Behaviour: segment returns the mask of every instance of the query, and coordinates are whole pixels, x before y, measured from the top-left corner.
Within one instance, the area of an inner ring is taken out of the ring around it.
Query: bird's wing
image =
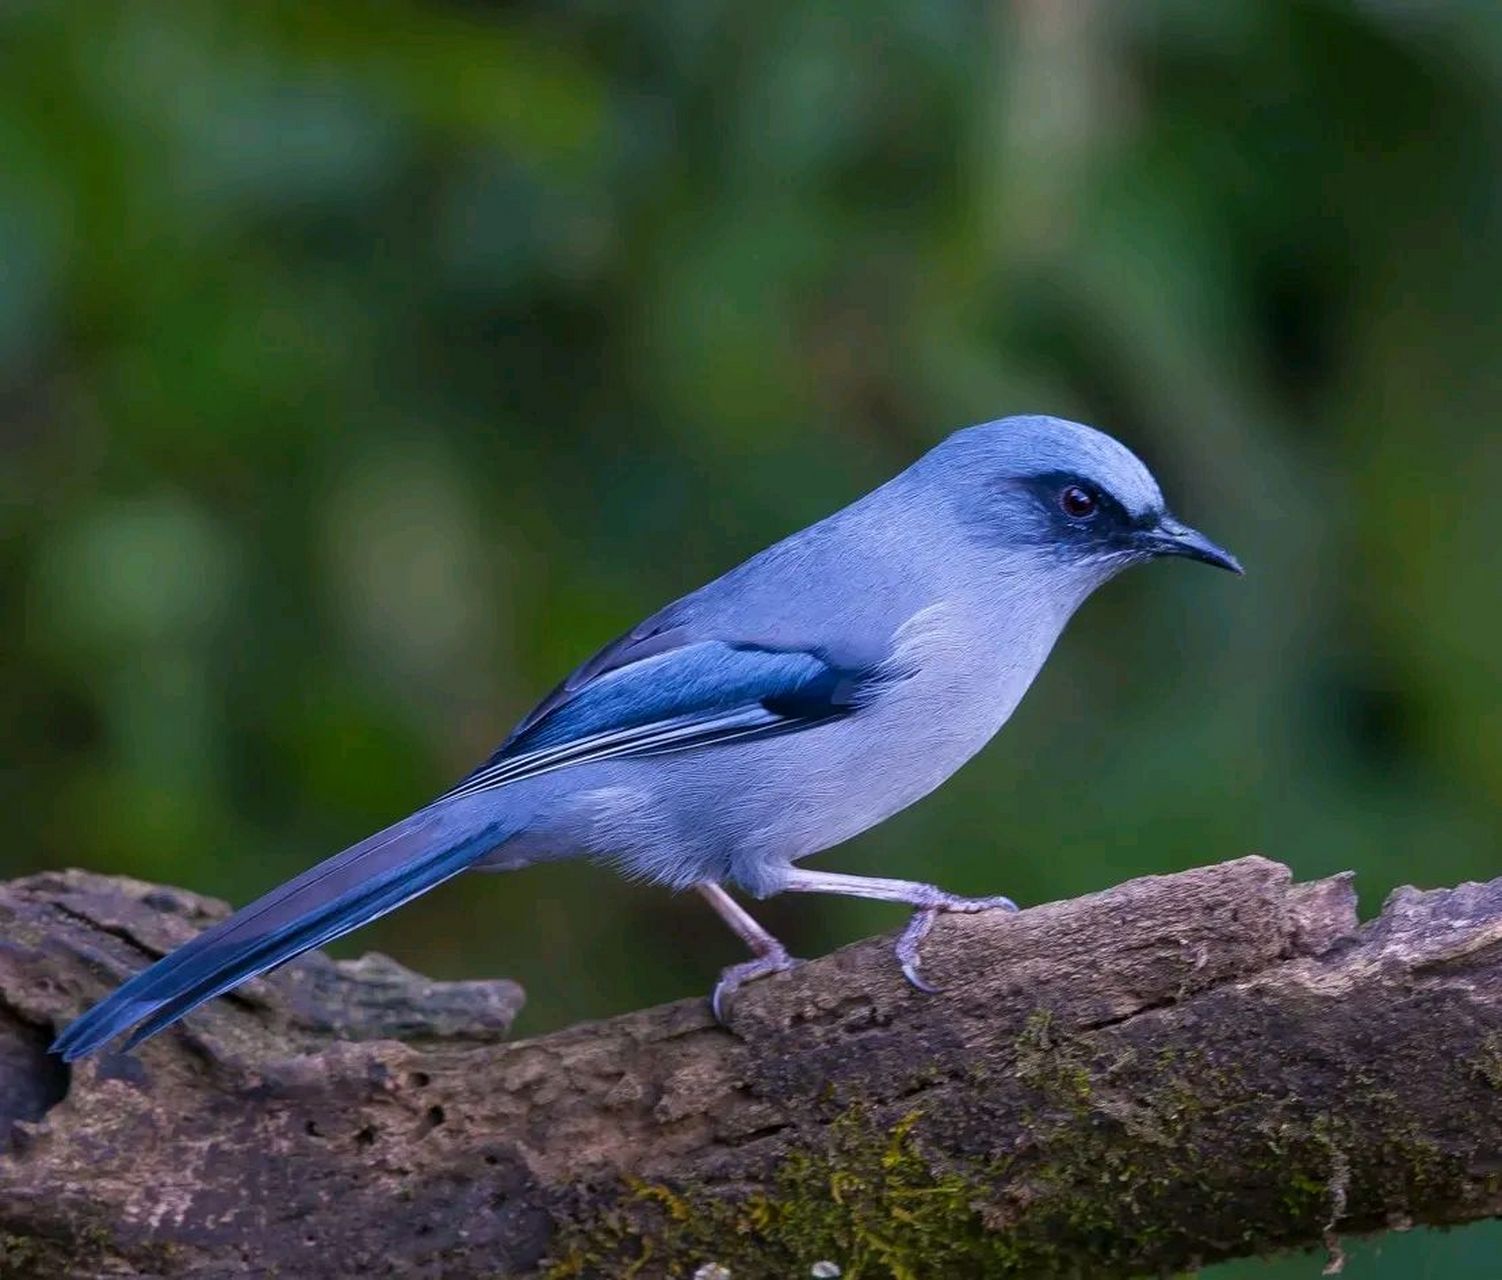
[[[656,613],[585,660],[557,685],[519,722],[486,764],[493,763],[542,721],[600,677],[660,653],[665,653],[706,637],[698,635],[689,622],[683,601],[678,601]]]
[[[691,636],[688,627],[647,623],[595,655],[541,702],[488,760],[454,787],[444,798],[468,795],[571,765],[625,757],[651,755],[800,730],[854,713],[884,686],[909,674],[876,655],[869,661],[835,661],[812,650],[775,648],[751,641]]]

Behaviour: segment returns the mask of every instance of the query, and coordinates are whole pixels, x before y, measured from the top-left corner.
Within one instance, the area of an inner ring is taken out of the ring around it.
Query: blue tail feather
[[[388,912],[460,872],[501,840],[503,833],[495,822],[477,822],[472,808],[460,820],[452,806],[436,804],[330,858],[229,917],[134,977],[67,1027],[51,1047],[68,1062],[93,1052],[118,1034],[140,1022],[124,1047],[128,1049],[173,1023],[204,1002],[313,948],[328,942]]]

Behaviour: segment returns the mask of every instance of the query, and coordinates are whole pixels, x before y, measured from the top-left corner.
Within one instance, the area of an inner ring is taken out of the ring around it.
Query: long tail
[[[125,1029],[139,1024],[122,1049],[127,1050],[172,1024],[204,1002],[313,948],[328,942],[392,910],[464,870],[475,859],[500,842],[505,833],[492,809],[489,822],[478,820],[474,807],[439,802],[344,850],[283,885],[188,942],[130,980],[69,1025],[51,1047],[68,1062],[91,1053]]]

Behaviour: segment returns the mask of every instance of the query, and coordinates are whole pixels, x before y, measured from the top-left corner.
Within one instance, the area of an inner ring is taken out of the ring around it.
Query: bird
[[[654,614],[586,660],[526,714],[490,756],[437,799],[250,903],[134,976],[61,1031],[51,1049],[68,1062],[92,1053],[128,1030],[125,1052],[220,994],[349,932],[466,871],[502,872],[556,859],[584,858],[671,890],[696,890],[749,948],[750,958],[722,970],[710,1000],[722,1024],[740,986],[796,963],[728,889],[759,899],[786,892],[856,896],[908,905],[913,912],[896,945],[896,960],[912,985],[933,992],[919,967],[920,945],[940,913],[1017,910],[1006,896],[962,897],[925,882],[810,869],[803,860],[855,837],[932,792],[980,750],[1012,715],[1070,617],[1095,590],[1129,566],[1179,556],[1242,574],[1237,558],[1171,514],[1149,468],[1120,441],[1092,427],[1050,416],[1024,414],[956,430],[891,479],[839,511],[785,538]]]

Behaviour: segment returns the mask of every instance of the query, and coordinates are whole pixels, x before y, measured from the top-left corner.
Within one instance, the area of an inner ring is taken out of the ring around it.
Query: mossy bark
[[[0,1274],[11,1275],[689,1276],[715,1262],[737,1279],[806,1276],[822,1261],[849,1277],[1098,1276],[1170,1273],[1220,1258],[1336,1244],[1338,1233],[1496,1216],[1502,1188],[1502,883],[1394,896],[1379,920],[1358,928],[1348,879],[1294,885],[1285,867],[1253,857],[1021,913],[943,919],[926,948],[926,967],[948,994],[924,998],[900,982],[885,940],[871,940],[743,991],[731,1033],[714,1026],[700,1001],[680,1003],[513,1044],[502,1037],[521,996],[511,983],[432,984],[381,958],[338,964],[313,956],[208,1007],[131,1056],[109,1055],[66,1071],[43,1053],[52,1032],[115,981],[199,928],[218,908],[178,891],[69,872],[0,885],[0,1112],[10,1128],[10,1153],[0,1164]]]

